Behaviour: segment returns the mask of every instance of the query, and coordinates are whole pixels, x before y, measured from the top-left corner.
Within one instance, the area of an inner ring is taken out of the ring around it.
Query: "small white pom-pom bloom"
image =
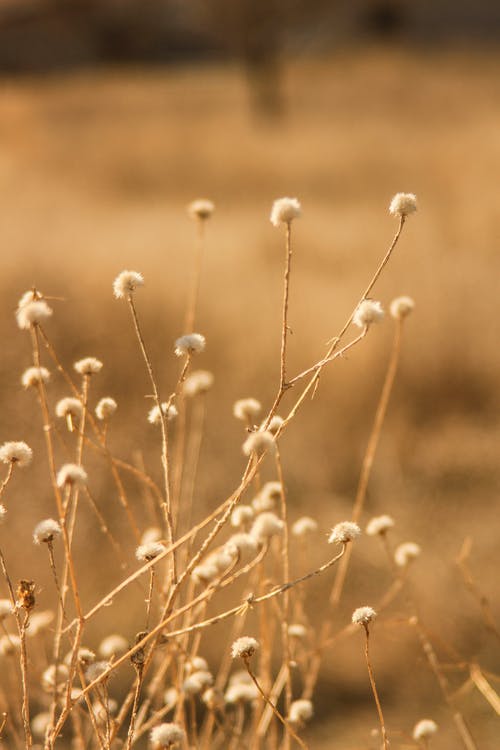
[[[110,665],[108,661],[95,661],[87,666],[87,668],[85,671],[85,676],[88,682],[92,682],[102,676],[108,669]]]
[[[18,465],[21,468],[29,465],[32,459],[32,450],[24,441],[10,441],[3,444],[0,448],[0,461],[7,464],[9,463]]]
[[[214,679],[212,674],[206,670],[202,670],[191,673],[183,683],[183,692],[189,695],[199,694],[213,685]]]
[[[397,193],[392,199],[389,207],[389,211],[392,215],[404,217],[417,211],[417,197],[412,193]]]
[[[316,532],[318,528],[318,524],[313,518],[306,516],[299,518],[293,525],[292,528],[292,532],[294,536],[301,537],[307,535],[307,534]]]
[[[43,712],[34,716],[31,721],[31,727],[33,734],[37,737],[43,738],[51,719],[51,714],[48,712]]]
[[[206,393],[213,386],[214,378],[213,374],[211,372],[204,370],[199,370],[191,373],[186,379],[183,385],[183,392],[186,397],[194,397],[200,394]]]
[[[278,481],[270,481],[265,483],[259,493],[260,505],[261,509],[266,509],[268,510],[273,508],[275,503],[280,500],[282,492],[282,484]]]
[[[399,545],[394,552],[394,560],[399,567],[406,567],[412,560],[417,558],[421,553],[421,548],[418,544],[411,542],[407,542]]]
[[[190,674],[194,672],[209,672],[208,662],[203,657],[199,656],[195,656],[187,662],[186,661],[185,668],[186,674]]]
[[[52,664],[43,672],[41,678],[42,686],[45,690],[49,691],[53,689],[56,683],[59,686],[66,681],[69,674],[68,667],[64,664],[58,664],[56,670],[56,665]]]
[[[231,515],[231,525],[236,528],[245,527],[249,522],[253,520],[254,516],[254,512],[252,507],[248,505],[241,505],[234,509]]]
[[[179,357],[186,355],[192,355],[196,353],[200,353],[204,351],[206,344],[206,340],[204,336],[198,333],[190,333],[192,334],[187,334],[180,337],[175,341],[175,354]]]
[[[194,568],[191,574],[191,577],[196,584],[207,584],[209,583],[219,576],[220,572],[218,567],[215,562],[210,560],[200,564]]]
[[[46,519],[38,523],[33,532],[33,540],[35,544],[47,543],[51,543],[55,537],[61,535],[61,529],[59,523],[53,519]]]
[[[161,411],[168,421],[170,421],[178,415],[178,411],[176,407],[172,404],[168,405],[165,401],[161,405]],[[161,415],[160,410],[158,406],[154,406],[148,413],[148,420],[151,424],[156,425],[161,425]]]
[[[61,488],[67,485],[82,487],[87,483],[88,477],[86,472],[82,467],[75,464],[66,464],[62,466],[57,475],[57,485]]]
[[[21,308],[34,301],[41,299],[44,296],[41,292],[35,289],[31,289],[22,294],[22,295],[18,302],[18,308]]]
[[[17,309],[16,314],[17,323],[20,329],[25,330],[29,330],[31,326],[43,323],[46,320],[52,315],[52,310],[44,300],[37,300],[28,303]]]
[[[307,637],[307,628],[301,624],[298,623],[294,624],[290,624],[288,627],[288,634],[290,637],[301,638],[301,639]]]
[[[202,696],[202,700],[206,707],[211,711],[223,711],[225,701],[222,692],[217,688],[209,688],[204,691]]]
[[[407,296],[401,296],[396,298],[391,302],[390,307],[390,311],[391,315],[394,319],[401,320],[407,317],[414,310],[415,306],[415,302],[411,297]]]
[[[370,520],[366,527],[366,531],[367,535],[371,536],[375,536],[380,534],[384,534],[390,529],[394,527],[394,520],[388,515],[380,515],[382,516],[375,517]]]
[[[284,197],[274,201],[270,216],[270,220],[273,225],[277,227],[281,224],[290,224],[292,220],[300,217],[302,213],[301,205],[297,198]]]
[[[161,540],[163,535],[160,528],[156,527],[148,527],[143,533],[141,537],[141,544],[145,544],[149,542],[157,542]]]
[[[74,363],[74,368],[76,372],[82,375],[91,375],[99,373],[103,367],[103,363],[95,357],[87,357],[81,359]]]
[[[102,658],[108,660],[112,658],[121,656],[128,651],[129,647],[127,639],[118,634],[112,634],[102,640],[99,646],[99,653]]]
[[[430,739],[438,730],[438,726],[433,720],[429,719],[422,719],[414,727],[412,735],[413,739],[417,741],[423,739]]]
[[[11,601],[7,599],[0,599],[0,621],[3,621],[7,617],[12,614],[13,614],[14,610]]]
[[[380,322],[384,316],[384,311],[380,302],[375,300],[365,299],[359,303],[353,316],[353,323],[360,328],[364,328],[370,326],[371,324]]]
[[[34,637],[47,630],[49,626],[53,621],[55,616],[53,610],[41,610],[43,611],[31,613],[29,623],[29,628],[27,633],[29,637]]]
[[[276,446],[275,444],[274,437],[269,431],[260,431],[260,430],[250,434],[243,444],[242,448],[243,454],[249,457],[254,453],[260,456],[269,450],[274,451]]]
[[[81,402],[79,399],[71,397],[65,397],[57,402],[55,410],[56,416],[63,418],[70,416],[74,419],[80,418],[83,411],[83,407]]]
[[[363,606],[355,610],[352,615],[352,623],[357,625],[361,625],[365,626],[369,624],[377,615],[374,609],[368,606]]]
[[[230,685],[224,694],[224,698],[227,704],[232,705],[239,703],[250,703],[260,696],[257,687],[252,683],[245,683],[241,682]]]
[[[96,406],[95,411],[96,415],[98,419],[104,421],[108,419],[113,416],[117,409],[117,402],[113,398],[109,397],[103,397]]]
[[[205,199],[197,199],[190,203],[187,209],[189,214],[192,218],[202,220],[206,220],[211,217],[215,209],[215,205],[212,201]]]
[[[164,552],[166,549],[165,545],[159,542],[148,542],[150,543],[143,544],[137,547],[135,555],[138,561],[146,561],[148,562],[154,559]]]
[[[153,728],[150,733],[150,739],[152,744],[157,748],[170,748],[184,741],[185,737],[185,732],[182,727],[175,723],[165,722]]]
[[[50,378],[50,374],[48,370],[44,367],[30,367],[24,371],[21,378],[21,382],[24,388],[33,387],[38,385],[42,383],[47,383]]]
[[[133,293],[138,288],[144,286],[144,279],[141,273],[133,271],[124,270],[115,279],[113,283],[113,290],[115,298],[119,299],[127,297]]]
[[[0,504],[0,522],[1,524],[4,520],[7,513],[7,511],[4,505]]]
[[[231,536],[224,548],[227,553],[234,557],[237,555],[241,559],[254,556],[258,549],[258,543],[253,535],[245,533],[239,533]]]
[[[259,648],[259,643],[254,637],[243,636],[234,641],[231,647],[231,654],[232,658],[238,658],[238,657],[246,659],[251,657]]]
[[[20,637],[16,635],[10,634],[9,636],[5,635],[0,638],[0,655],[5,656],[10,656],[14,655],[18,651],[20,651],[21,645],[21,641]]]
[[[245,421],[249,421],[254,420],[256,416],[260,413],[262,407],[260,402],[253,398],[244,398],[236,401],[233,406],[233,415],[238,419]]]
[[[284,523],[277,515],[271,512],[264,512],[257,516],[251,529],[251,536],[260,543],[262,543],[274,536],[283,533]]]
[[[361,534],[361,529],[355,522],[345,521],[336,525],[332,530],[328,539],[328,543],[340,543],[345,544],[354,540]]]
[[[307,722],[313,717],[313,705],[311,701],[306,699],[298,699],[300,700],[293,701],[290,707],[288,719],[291,723],[300,724]]]

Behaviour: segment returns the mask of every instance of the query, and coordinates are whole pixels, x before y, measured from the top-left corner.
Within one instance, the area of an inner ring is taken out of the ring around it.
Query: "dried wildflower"
[[[298,537],[306,536],[307,534],[316,532],[318,528],[318,524],[313,518],[306,516],[300,518],[293,524],[292,529],[292,534]]]
[[[38,523],[33,532],[33,540],[35,544],[47,543],[52,543],[55,537],[61,534],[61,528],[58,522],[53,519],[46,519]]]
[[[155,748],[171,748],[178,744],[183,742],[185,738],[185,732],[177,723],[163,723],[151,729],[150,736],[151,742]]]
[[[61,488],[67,485],[78,487],[82,487],[86,485],[88,478],[86,471],[82,467],[75,464],[66,464],[62,466],[57,475],[57,485]]]
[[[231,525],[236,528],[242,527],[246,527],[249,522],[253,520],[254,516],[254,512],[251,506],[247,505],[240,505],[232,512],[231,517]]]
[[[301,638],[305,638],[307,635],[307,628],[303,625],[298,623],[296,624],[290,624],[288,627],[288,635],[292,637]]]
[[[232,673],[229,679],[228,683],[230,687],[236,685],[254,685],[253,681],[250,675],[246,669],[241,669]]]
[[[25,442],[19,441],[11,441],[3,444],[0,448],[0,461],[7,464],[15,464],[21,468],[28,466],[32,459],[32,450]]]
[[[283,533],[284,523],[277,515],[271,512],[263,512],[256,518],[250,532],[251,536],[260,543],[265,542],[273,536],[278,535]]]
[[[22,579],[18,583],[16,593],[17,601],[17,605],[22,608],[27,612],[29,612],[35,607],[35,585],[34,581]]]
[[[265,483],[259,493],[259,502],[258,504],[261,510],[269,510],[273,508],[276,502],[280,500],[283,489],[280,481],[270,481]]]
[[[353,612],[352,619],[352,623],[354,624],[366,626],[377,616],[377,614],[374,609],[368,606],[364,606],[359,608],[358,608]]]
[[[394,527],[394,520],[388,515],[380,515],[382,516],[375,517],[370,520],[366,527],[366,533],[370,536],[374,536],[384,534],[390,529]]]
[[[43,712],[34,716],[31,721],[31,727],[33,734],[37,737],[44,738],[46,730],[51,720],[51,716],[49,712]]]
[[[21,377],[21,382],[24,388],[33,387],[43,383],[44,384],[48,382],[50,378],[50,372],[44,367],[30,367],[25,370]]]
[[[56,416],[66,419],[68,429],[71,433],[73,430],[73,424],[74,420],[78,420],[81,418],[83,411],[83,405],[79,399],[71,397],[66,397],[57,402],[55,410]]]
[[[109,661],[114,657],[120,657],[129,650],[128,642],[126,638],[118,634],[113,634],[104,638],[101,642],[98,649],[100,656],[104,659]]]
[[[144,644],[140,645],[144,638],[148,635],[148,631],[141,631],[136,634],[135,639],[134,645],[139,647],[130,655],[130,660],[137,672],[141,674],[146,660],[146,654]]]
[[[241,682],[229,686],[225,693],[224,698],[227,704],[232,705],[239,703],[252,703],[259,695],[257,687],[252,683],[245,683]]]
[[[301,205],[297,198],[291,198],[285,197],[280,199],[275,200],[273,204],[270,216],[270,220],[273,225],[277,227],[281,224],[290,224],[292,220],[301,216],[302,212]]]
[[[233,414],[237,419],[250,422],[259,414],[262,408],[261,403],[257,400],[253,398],[244,398],[236,401],[233,406]]]
[[[10,600],[8,599],[0,599],[0,621],[2,621],[10,615],[14,613],[14,609]]]
[[[18,302],[18,308],[21,308],[34,301],[40,300],[44,296],[41,292],[33,288],[23,293],[21,297]]]
[[[214,377],[211,372],[204,370],[197,370],[199,371],[194,371],[185,379],[183,386],[183,394],[187,397],[194,397],[200,394],[203,394],[212,388],[214,381]]]
[[[284,419],[278,415],[274,415],[271,419],[267,427],[267,431],[269,431],[272,435],[276,435],[279,430],[284,423]],[[266,420],[260,425],[260,429],[263,429],[265,424]]]
[[[0,655],[5,656],[11,656],[15,654],[20,650],[21,644],[21,640],[19,636],[15,635],[5,635],[0,638]]]
[[[27,632],[29,637],[34,637],[46,630],[53,621],[55,616],[53,610],[44,610],[39,612],[35,612],[31,614],[29,622],[29,627]]]
[[[380,322],[384,316],[384,311],[380,302],[372,299],[364,299],[359,304],[354,313],[352,320],[354,324],[360,328],[365,328],[370,326],[371,324]]]
[[[418,741],[422,739],[427,740],[431,738],[438,730],[438,726],[433,720],[429,719],[421,719],[415,726],[413,730],[412,736],[415,741]]]
[[[415,304],[414,300],[408,296],[401,296],[396,298],[391,302],[390,307],[390,312],[392,317],[397,320],[401,320],[407,317],[414,310]]]
[[[113,416],[117,409],[117,402],[113,398],[109,397],[103,397],[96,406],[95,411],[96,415],[98,419],[103,421],[108,419]]]
[[[151,542],[157,542],[161,540],[163,536],[160,528],[156,527],[148,527],[143,533],[141,537],[141,546]]]
[[[44,300],[37,300],[28,303],[18,308],[16,312],[16,316],[18,327],[23,330],[28,330],[33,326],[41,324],[51,316],[53,311]]]
[[[150,543],[143,544],[137,547],[135,554],[136,558],[140,561],[144,561],[148,562],[154,559],[164,552],[165,552],[166,548],[162,543],[156,542],[148,542]]]
[[[194,672],[209,672],[208,662],[202,657],[197,655],[193,657],[188,661],[186,663],[184,668],[187,674],[190,674]]]
[[[267,450],[274,451],[275,449],[275,443],[273,435],[267,431],[260,431],[260,430],[250,434],[243,444],[242,448],[243,454],[249,457],[253,454],[255,454],[259,456],[264,454]]]
[[[183,692],[189,695],[194,695],[202,692],[213,685],[214,679],[212,674],[208,671],[203,670],[194,672],[187,677],[183,684]]]
[[[103,367],[103,363],[95,357],[87,357],[81,359],[74,363],[74,368],[78,374],[88,376],[99,373]]]
[[[113,283],[113,290],[115,298],[118,299],[124,298],[130,296],[138,288],[144,286],[144,279],[141,273],[133,271],[124,270],[115,279]]]
[[[58,664],[56,671],[56,667],[53,663],[43,672],[41,677],[42,687],[47,691],[52,691],[56,683],[59,688],[62,688],[69,675],[68,667],[64,664]]]
[[[85,676],[86,680],[90,683],[102,676],[108,669],[110,665],[108,661],[95,661],[88,665],[85,671]]]
[[[204,336],[198,333],[190,333],[192,334],[187,334],[180,337],[175,341],[175,354],[179,357],[186,355],[192,355],[196,353],[200,353],[204,351],[206,345],[206,341]]]
[[[96,661],[96,654],[92,650],[85,647],[79,647],[77,657],[78,662],[81,666],[85,668]],[[71,651],[65,655],[64,662],[69,668],[71,664],[73,659],[73,652]]]
[[[389,207],[389,211],[392,215],[397,216],[405,217],[408,215],[417,211],[417,197],[412,193],[397,193],[392,199]]]
[[[313,716],[313,705],[311,701],[306,699],[298,699],[300,700],[293,701],[290,707],[288,718],[289,721],[294,724],[302,724],[310,720]]]
[[[232,658],[238,658],[249,659],[259,648],[259,643],[254,637],[243,636],[234,641],[231,647],[231,654]]]
[[[233,535],[232,535],[224,547],[225,551],[235,557],[237,556],[241,559],[252,557],[256,554],[258,547],[257,541],[251,534],[243,533],[238,533]]]
[[[361,534],[361,528],[354,522],[345,521],[336,525],[332,530],[328,540],[329,543],[340,543],[345,544],[352,541]]]
[[[207,584],[209,583],[219,576],[219,569],[214,561],[205,561],[205,562],[195,567],[191,574],[193,581],[198,584]]]
[[[168,705],[170,709],[176,705],[178,701],[178,692],[176,688],[170,687],[165,691],[164,696],[164,702],[167,707]]]
[[[218,688],[211,687],[204,691],[202,696],[202,700],[206,707],[211,711],[222,711],[224,707],[224,697],[222,693]]]
[[[207,199],[197,199],[190,203],[187,208],[188,213],[192,218],[204,221],[211,217],[215,209],[215,206],[213,202]]]
[[[166,401],[161,404],[161,411],[168,421],[170,421],[175,418],[178,414],[177,408],[172,404],[169,405]],[[156,404],[148,413],[148,420],[151,424],[156,425],[161,425],[161,415],[159,407]]]
[[[394,560],[399,567],[406,567],[412,560],[417,558],[421,553],[421,548],[418,544],[411,542],[407,542],[399,545],[394,552]]]

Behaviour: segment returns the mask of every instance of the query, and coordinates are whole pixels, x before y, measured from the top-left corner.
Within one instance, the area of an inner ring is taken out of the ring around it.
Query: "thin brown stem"
[[[370,660],[369,649],[369,629],[367,625],[363,625],[365,633],[365,657],[371,686],[375,701],[380,724],[381,730],[383,750],[388,750],[389,745],[384,718],[380,701]]]

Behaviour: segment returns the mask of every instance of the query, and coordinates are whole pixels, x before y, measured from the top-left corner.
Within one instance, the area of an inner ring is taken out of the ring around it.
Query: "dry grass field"
[[[214,372],[195,494],[194,520],[202,519],[237,487],[244,466],[241,425],[232,417],[232,403],[251,395],[269,409],[278,384],[284,238],[268,221],[273,200],[283,195],[298,196],[304,216],[294,223],[290,305],[289,371],[294,374],[317,361],[351,312],[392,239],[398,222],[386,210],[396,191],[416,192],[420,211],[408,219],[394,256],[372,293],[387,309],[392,298],[408,293],[417,305],[404,329],[401,359],[369,486],[361,527],[373,516],[388,513],[395,519],[394,542],[415,541],[423,550],[409,573],[413,598],[480,750],[497,748],[500,726],[493,706],[469,679],[469,666],[478,663],[495,691],[500,687],[498,640],[485,626],[477,600],[466,590],[455,562],[465,538],[472,539],[470,567],[498,622],[498,453],[500,349],[498,343],[500,116],[500,57],[478,53],[358,49],[320,60],[291,62],[285,70],[286,115],[282,121],[264,122],[252,113],[242,72],[220,67],[92,72],[49,78],[3,80],[0,104],[1,292],[0,441],[24,440],[34,448],[34,464],[9,487],[1,544],[14,579],[35,579],[40,609],[51,606],[53,591],[47,557],[30,543],[34,523],[55,513],[47,472],[41,420],[34,395],[21,389],[20,373],[32,363],[29,335],[17,329],[14,314],[19,296],[33,285],[55,299],[47,330],[66,367],[87,354],[100,358],[105,366],[92,385],[92,400],[111,395],[120,405],[108,437],[115,455],[141,461],[160,483],[158,432],[147,423],[150,388],[125,305],[113,299],[111,281],[125,267],[143,272],[146,286],[137,293],[137,305],[161,387],[170,394],[180,373],[172,342],[181,334],[196,231],[184,208],[193,198],[208,197],[217,207],[208,227],[197,326],[208,346],[196,365]],[[308,552],[308,569],[329,558],[326,536],[333,525],[348,518],[390,351],[395,322],[388,317],[357,348],[325,370],[314,400],[308,400],[280,443],[291,522],[306,514],[318,519],[319,532]],[[392,748],[412,748],[411,729],[420,718],[434,718],[440,728],[430,750],[457,750],[460,740],[409,619],[404,595],[384,611],[373,627],[372,658]],[[334,642],[323,658],[313,721],[304,734],[311,749],[376,750],[381,741],[369,733],[379,725],[363,657],[363,635],[356,633]],[[378,602],[390,585],[390,572],[378,541],[365,535],[355,545],[343,599],[331,618],[335,633],[349,622],[354,607]],[[83,509],[74,551],[86,608],[122,578],[91,513]],[[141,591],[117,599],[87,629],[85,644],[95,648],[103,634],[120,627],[129,639],[142,627]],[[93,487],[112,531],[130,548],[129,563],[134,569],[133,548],[112,484],[103,478]],[[328,572],[303,586],[310,621],[321,622],[334,575]],[[225,622],[204,631],[202,653],[215,661],[230,641],[230,626]],[[50,405],[69,393],[55,372],[49,390]],[[131,482],[131,503],[139,516],[143,512],[144,496]],[[208,612],[238,603],[238,597],[227,592]],[[61,432],[60,463],[73,437]],[[294,390],[285,397],[280,413],[293,403]],[[88,447],[88,475],[97,459]],[[43,699],[34,695],[33,712]]]

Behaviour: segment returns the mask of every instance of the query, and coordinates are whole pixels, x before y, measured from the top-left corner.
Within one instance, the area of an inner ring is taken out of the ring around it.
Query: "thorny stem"
[[[376,705],[381,729],[383,748],[384,750],[388,750],[389,744],[382,709],[377,690],[374,676],[370,661],[369,650],[369,629],[367,625],[363,625],[365,632],[365,656],[370,682]]]

